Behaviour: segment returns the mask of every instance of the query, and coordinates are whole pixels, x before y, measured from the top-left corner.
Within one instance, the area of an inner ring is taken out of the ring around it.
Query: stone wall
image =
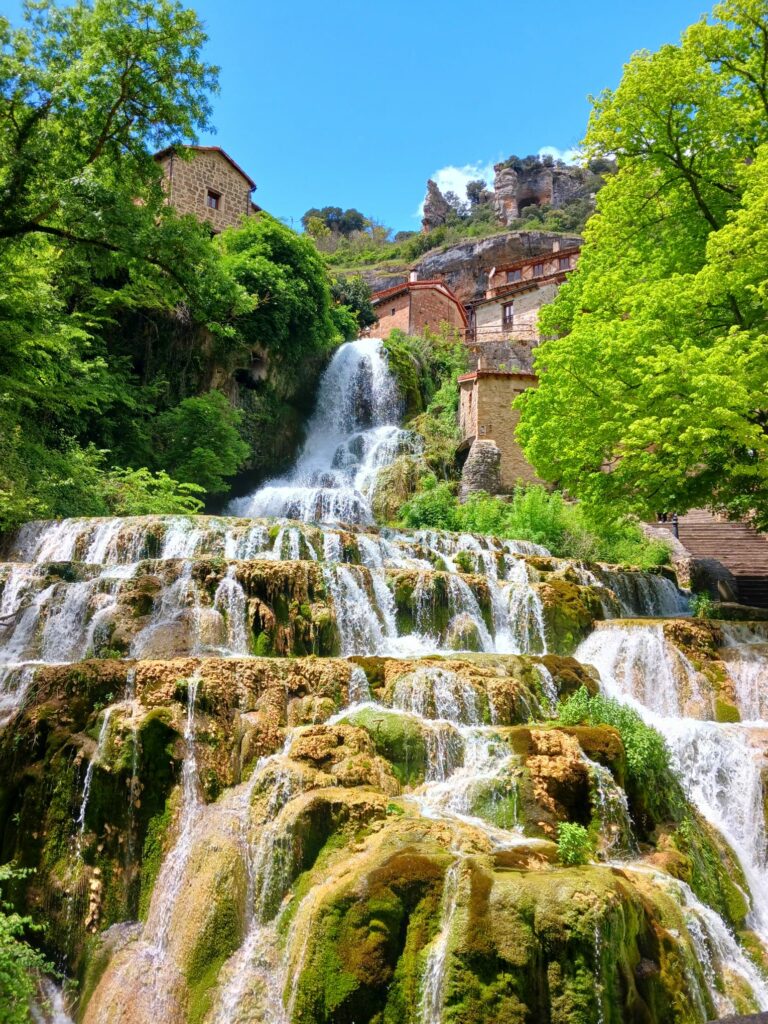
[[[219,152],[192,151],[191,159],[182,159],[178,154],[170,153],[159,160],[167,180],[168,202],[181,214],[194,214],[200,221],[209,222],[215,232],[239,224],[243,216],[250,212],[251,194],[249,183]],[[218,210],[206,205],[209,190],[220,195]]]
[[[379,318],[377,322],[371,329],[371,334],[376,337],[387,337],[392,330],[398,329],[408,334],[410,330],[410,298],[409,293],[405,291],[390,298],[385,298],[375,306],[375,310]]]
[[[466,327],[457,303],[437,289],[424,289],[411,291],[410,322],[410,334],[422,334],[427,327],[433,331],[437,331],[443,322],[462,331]]]
[[[523,374],[499,373],[480,371],[460,382],[460,427],[463,439],[493,440],[501,452],[500,467],[500,486],[503,491],[510,491],[520,479],[533,482],[538,480],[532,466],[526,460],[515,436],[516,427],[519,420],[519,412],[512,408],[512,403],[519,394],[536,383],[535,378]]]

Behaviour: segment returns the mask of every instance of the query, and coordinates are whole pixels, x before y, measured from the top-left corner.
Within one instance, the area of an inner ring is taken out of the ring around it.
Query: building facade
[[[552,301],[568,272],[574,268],[578,259],[579,249],[575,247],[521,260],[490,271],[486,296],[468,305],[469,339],[474,342],[506,340],[516,339],[535,343],[539,341],[538,316],[540,308]]]
[[[519,419],[519,411],[512,408],[512,401],[527,388],[537,385],[535,374],[514,370],[478,369],[459,378],[460,399],[459,408],[460,429],[466,451],[470,451],[475,442],[494,442],[498,450],[498,480],[502,493],[512,490],[518,481],[533,482],[538,479],[533,468],[527,461],[514,436]]]
[[[464,338],[468,327],[467,312],[454,294],[441,280],[418,280],[411,274],[411,280],[374,294],[371,300],[378,319],[371,331],[372,335],[385,337],[395,328],[409,334],[423,334],[426,329],[436,332],[443,323],[457,329]]]
[[[468,306],[469,330],[467,336],[475,369],[459,378],[460,398],[460,425],[463,448],[468,453],[464,468],[462,493],[494,487],[501,492],[509,492],[519,481],[536,482],[535,470],[526,460],[516,438],[519,412],[511,406],[517,396],[537,382],[533,367],[533,352],[540,339],[538,320],[540,308],[553,300],[567,273],[575,267],[580,249],[575,247],[521,260],[490,271],[486,296]]]
[[[244,217],[260,209],[250,198],[257,185],[221,147],[187,146],[183,158],[175,147],[170,147],[155,154],[155,159],[163,169],[168,204],[173,206],[179,214],[192,214],[203,223],[207,223],[216,234],[229,226],[237,226]]]

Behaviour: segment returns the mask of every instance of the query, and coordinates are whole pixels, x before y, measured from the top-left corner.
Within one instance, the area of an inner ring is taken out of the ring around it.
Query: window
[[[207,192],[206,204],[208,208],[215,210],[220,209],[221,199],[221,194],[209,189]]]
[[[502,323],[504,327],[512,327],[514,316],[514,303],[505,303],[502,307]]]
[[[544,270],[544,263],[535,263],[533,269],[533,276],[538,277],[543,276]]]
[[[521,269],[516,269],[507,272],[507,283],[513,283],[521,281],[522,277],[522,273]]]
[[[558,265],[560,270],[565,270],[570,269],[570,257],[567,256],[559,258]]]
[[[395,316],[396,312],[396,307],[392,307],[391,311],[391,315],[394,316]]]

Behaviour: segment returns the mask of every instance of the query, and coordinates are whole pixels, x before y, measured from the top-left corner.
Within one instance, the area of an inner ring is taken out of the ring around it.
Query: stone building
[[[541,307],[552,301],[568,272],[574,268],[578,259],[579,246],[561,248],[555,240],[552,252],[529,257],[490,270],[485,297],[468,303],[469,339],[476,343],[513,339],[535,343],[539,340],[538,325],[538,313]]]
[[[520,413],[511,406],[516,397],[528,388],[537,385],[533,369],[533,352],[539,341],[538,314],[541,307],[552,300],[568,272],[576,265],[579,247],[559,248],[557,241],[552,252],[494,268],[490,273],[485,298],[468,304],[469,324],[467,339],[472,353],[473,371],[459,378],[460,398],[459,418],[463,449],[468,453],[463,469],[462,494],[481,489],[493,493],[510,491],[519,480],[530,482],[537,481],[535,471],[525,458],[515,436]]]
[[[184,158],[176,147],[169,147],[155,154],[155,160],[161,165],[166,180],[167,202],[181,214],[193,214],[200,222],[209,223],[215,234],[227,227],[238,225],[243,217],[261,209],[250,199],[257,185],[221,147],[186,146]]]
[[[371,300],[378,319],[370,332],[375,336],[385,337],[395,328],[409,334],[422,334],[426,328],[436,332],[443,322],[465,334],[468,327],[466,311],[453,292],[440,280],[417,280],[415,274],[411,274],[411,280],[374,293]]]
[[[459,410],[460,427],[464,450],[469,452],[463,471],[463,491],[487,490],[491,493],[510,491],[520,479],[529,483],[537,479],[535,472],[524,456],[515,438],[515,432],[520,413],[511,407],[514,399],[526,389],[536,385],[535,375],[520,368],[512,367],[508,369],[477,369],[459,378],[460,399]],[[492,444],[499,453],[492,452]]]

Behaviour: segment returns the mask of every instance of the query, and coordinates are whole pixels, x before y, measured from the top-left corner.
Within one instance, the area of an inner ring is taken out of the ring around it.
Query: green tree
[[[157,417],[154,423],[158,467],[170,471],[175,479],[199,485],[210,493],[220,493],[226,490],[226,478],[235,474],[249,454],[248,445],[241,439],[238,429],[243,417],[242,412],[231,405],[220,391],[210,391],[207,395],[187,398],[173,408]]]
[[[225,270],[255,299],[252,309],[238,319],[238,328],[244,343],[268,353],[272,358],[285,359],[300,357],[305,352],[321,350],[330,346],[338,336],[331,314],[332,302],[329,278],[324,261],[310,240],[296,233],[264,213],[249,218],[240,228],[226,230],[219,238]]]
[[[518,435],[539,473],[598,508],[609,504],[647,516],[657,510],[709,505],[737,516],[754,509],[759,525],[768,526],[768,366],[764,275],[768,189],[768,7],[763,0],[729,0],[714,9],[714,22],[701,21],[686,32],[680,45],[633,56],[616,91],[603,93],[595,102],[585,146],[591,160],[615,153],[619,170],[598,194],[598,215],[589,222],[579,267],[541,318],[543,334],[561,336],[541,346],[535,362],[542,381],[518,400],[523,415]]]
[[[332,294],[335,301],[350,308],[354,313],[360,328],[372,326],[378,319],[371,302],[371,288],[361,275],[352,275],[347,277],[335,276],[332,285]]]
[[[0,898],[0,1019],[6,1024],[26,1024],[31,1020],[30,1005],[36,993],[38,977],[51,967],[42,955],[29,944],[27,940],[31,933],[41,930],[29,917],[18,915],[10,903]],[[13,879],[22,876],[23,872],[16,871],[8,864],[0,865],[0,897],[3,889]]]
[[[168,272],[175,273],[173,262],[152,254],[143,242],[163,210],[162,174],[153,157],[153,149],[195,137],[196,131],[209,127],[209,93],[216,85],[216,70],[201,59],[200,50],[206,38],[196,14],[174,0],[87,0],[62,8],[49,0],[25,0],[23,28],[12,29],[7,19],[0,17],[0,239],[15,239],[39,233],[65,242],[124,252],[163,264]]]

